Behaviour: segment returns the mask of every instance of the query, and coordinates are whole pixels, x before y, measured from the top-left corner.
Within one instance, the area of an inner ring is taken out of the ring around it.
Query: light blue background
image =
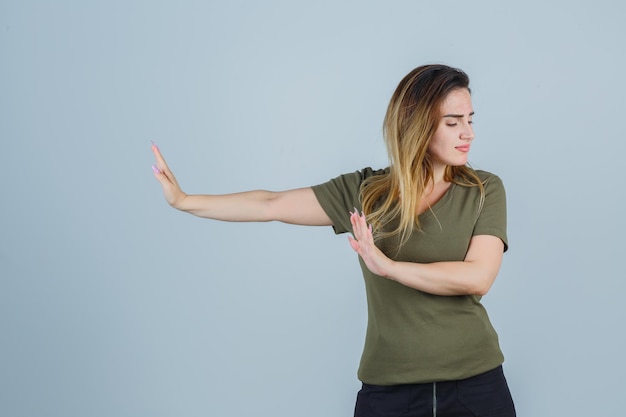
[[[3,1],[0,9],[0,415],[9,417],[128,416],[350,416],[359,385],[356,374],[366,323],[364,291],[356,259],[344,237],[335,237],[329,228],[307,228],[275,224],[227,224],[199,219],[168,208],[151,173],[150,139],[159,144],[186,192],[218,193],[260,188],[278,190],[315,184],[365,166],[383,167],[387,162],[380,129],[387,102],[400,79],[416,65],[438,61],[463,68],[472,76],[477,136],[471,157],[473,166],[500,174],[508,190],[510,248],[496,284],[485,299],[506,356],[505,368],[520,416],[617,416],[623,408],[624,343],[623,198],[625,63],[624,3],[617,1],[264,1]]]

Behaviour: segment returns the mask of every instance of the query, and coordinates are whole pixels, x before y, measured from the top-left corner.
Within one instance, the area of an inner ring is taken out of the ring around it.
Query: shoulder
[[[467,196],[465,198],[473,198],[482,202],[478,205],[482,205],[483,199],[500,199],[505,196],[505,188],[500,177],[494,173],[482,170],[472,170],[470,174],[471,179],[467,176],[461,177],[462,176],[457,177],[458,182],[455,183],[461,186],[455,187],[455,194]]]
[[[350,219],[348,213],[356,208],[361,208],[360,195],[361,186],[367,179],[381,178],[385,173],[385,169],[373,169],[368,167],[363,169],[340,175],[327,181],[324,183],[312,186],[313,191],[318,201],[332,222],[336,233],[343,233],[352,230]]]
[[[389,169],[388,167],[383,169],[374,169],[370,167],[368,167],[356,172],[359,174],[361,181],[363,181],[369,178],[376,177],[380,177],[385,176],[389,174]]]
[[[491,181],[497,181],[502,182],[499,176],[491,172],[486,171],[482,170],[474,170],[477,175],[483,183]]]
[[[487,171],[481,170],[474,170],[483,185],[486,189],[504,189],[503,182],[499,176],[493,173]]]
[[[329,180],[324,183],[316,185],[312,187],[315,193],[320,197],[324,194],[328,195],[349,194],[358,194],[361,186],[368,179],[382,176],[388,174],[388,169],[374,169],[370,167],[366,167],[366,168],[348,173],[343,174]]]
[[[354,187],[358,187],[365,181],[371,178],[380,178],[384,176],[389,174],[389,168],[379,169],[375,169],[370,167],[366,167],[366,168],[348,173],[343,174],[336,177],[328,181],[326,184],[333,183],[339,183],[348,184]]]

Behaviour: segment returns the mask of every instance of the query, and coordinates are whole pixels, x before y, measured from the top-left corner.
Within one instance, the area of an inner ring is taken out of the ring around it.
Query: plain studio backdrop
[[[356,375],[366,324],[364,289],[356,257],[344,236],[335,236],[329,228],[309,228],[278,224],[231,224],[200,219],[169,208],[151,172],[150,140],[158,144],[187,193],[223,193],[254,189],[279,190],[312,185],[367,166],[384,167],[387,161],[380,128],[388,100],[400,79],[417,65],[439,62],[465,69],[472,81],[477,136],[469,159],[474,167],[498,173],[508,190],[510,248],[494,287],[484,299],[506,355],[505,369],[520,416],[618,416],[623,408],[624,342],[624,228],[622,164],[626,155],[624,118],[625,8],[620,1],[251,1],[2,1],[0,8],[0,415],[9,417],[214,416],[351,416],[359,384]]]

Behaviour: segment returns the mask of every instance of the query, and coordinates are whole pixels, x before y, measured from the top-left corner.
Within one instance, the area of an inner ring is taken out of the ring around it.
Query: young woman
[[[181,189],[157,147],[152,146],[157,162],[153,169],[168,203],[175,208],[205,218],[228,221],[276,221],[304,225],[333,226],[335,233],[351,232],[350,245],[358,253],[365,281],[368,305],[368,327],[358,375],[363,385],[357,396],[355,417],[434,416],[470,416],[513,417],[515,410],[501,366],[503,359],[497,336],[480,301],[494,282],[507,246],[505,192],[500,178],[487,172],[473,170],[468,165],[468,155],[474,136],[472,120],[474,114],[467,75],[460,70],[443,65],[425,65],[412,70],[400,83],[390,101],[384,123],[384,135],[390,159],[390,167],[380,170],[367,169],[340,176],[321,185],[281,192],[255,191],[224,195],[187,195]]]

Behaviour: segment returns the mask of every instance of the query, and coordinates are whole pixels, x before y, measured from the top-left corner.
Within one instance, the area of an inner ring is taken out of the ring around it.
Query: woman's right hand
[[[279,192],[272,192],[264,190],[256,190],[231,194],[213,195],[187,195],[181,189],[173,174],[169,169],[158,147],[153,143],[152,148],[157,164],[152,166],[156,179],[161,183],[165,198],[170,205],[177,209],[200,217],[217,220],[239,222],[264,221],[279,221],[290,224],[311,225],[332,225],[332,222],[318,201],[311,187],[295,189]]]
[[[164,196],[167,202],[173,207],[177,208],[184,199],[185,199],[186,195],[180,187],[174,175],[170,170],[165,161],[157,145],[153,143],[151,147],[156,159],[156,165],[152,166],[155,177],[160,183],[163,189]]]

